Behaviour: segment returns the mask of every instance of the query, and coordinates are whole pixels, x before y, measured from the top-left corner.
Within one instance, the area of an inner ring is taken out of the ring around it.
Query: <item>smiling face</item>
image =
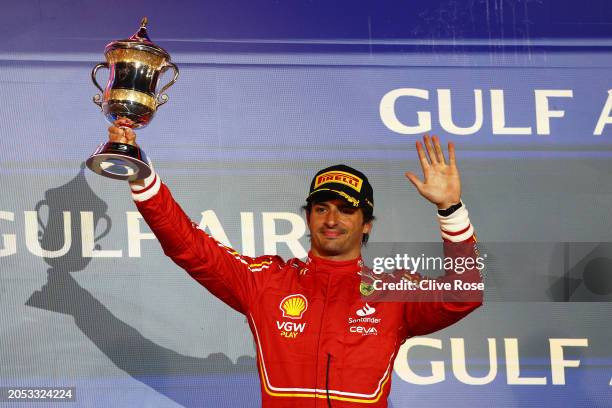
[[[369,234],[372,226],[371,222],[364,223],[363,212],[360,208],[355,208],[342,199],[334,199],[327,201],[312,203],[311,208],[307,215],[307,220],[311,236],[311,250],[314,255],[319,257],[338,261],[355,259],[360,256],[363,234]]]

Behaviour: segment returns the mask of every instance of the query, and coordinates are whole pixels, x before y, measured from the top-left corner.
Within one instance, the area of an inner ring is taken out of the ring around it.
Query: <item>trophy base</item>
[[[123,143],[109,142],[100,144],[95,152],[87,159],[86,164],[89,169],[98,174],[113,179],[132,181],[147,178],[152,172],[145,154],[139,147]]]

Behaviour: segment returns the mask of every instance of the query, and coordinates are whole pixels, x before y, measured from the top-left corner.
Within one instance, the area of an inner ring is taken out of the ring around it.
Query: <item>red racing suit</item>
[[[138,209],[160,242],[165,254],[219,299],[246,316],[256,344],[263,407],[386,407],[390,390],[394,359],[400,346],[407,338],[437,331],[457,321],[479,306],[481,302],[409,302],[364,302],[360,293],[361,259],[340,262],[321,259],[310,254],[306,261],[295,259],[285,261],[278,256],[262,256],[254,258],[242,255],[213,239],[188,218],[156,174],[152,174],[142,187],[132,185],[132,193]],[[448,217],[440,217],[443,239],[450,241],[474,241],[473,230],[464,207]]]

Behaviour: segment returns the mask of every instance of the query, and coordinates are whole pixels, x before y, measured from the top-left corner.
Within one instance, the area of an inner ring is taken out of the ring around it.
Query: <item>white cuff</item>
[[[461,242],[467,240],[474,234],[474,230],[471,224],[468,216],[469,214],[463,202],[461,207],[449,216],[442,216],[438,214],[437,215],[440,225],[442,237],[452,242]]]
[[[144,179],[144,185],[135,184],[134,182],[129,183],[132,193],[132,198],[136,201],[140,202],[145,201],[154,196],[159,190],[161,186],[161,181],[155,172],[151,161],[149,159],[148,163],[151,168],[152,172],[148,177]]]

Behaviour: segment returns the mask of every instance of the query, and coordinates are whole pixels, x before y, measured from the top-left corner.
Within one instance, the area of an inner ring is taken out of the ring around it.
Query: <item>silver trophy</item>
[[[147,126],[152,119],[158,107],[168,102],[168,96],[164,92],[177,81],[179,73],[177,66],[170,61],[170,56],[165,50],[151,42],[146,29],[147,17],[142,19],[140,28],[131,38],[111,42],[105,48],[106,62],[97,64],[91,72],[92,81],[102,94],[96,94],[93,98],[93,102],[100,107],[108,121],[112,123],[119,119],[126,123],[125,127],[139,129]],[[109,178],[132,181],[145,178],[152,173],[144,151],[137,146],[121,143],[107,142],[101,144],[85,163],[94,172]],[[109,68],[110,74],[105,90],[97,83],[96,73],[101,68]],[[174,75],[171,81],[162,87],[160,91],[156,91],[159,78],[169,69],[173,69]]]

